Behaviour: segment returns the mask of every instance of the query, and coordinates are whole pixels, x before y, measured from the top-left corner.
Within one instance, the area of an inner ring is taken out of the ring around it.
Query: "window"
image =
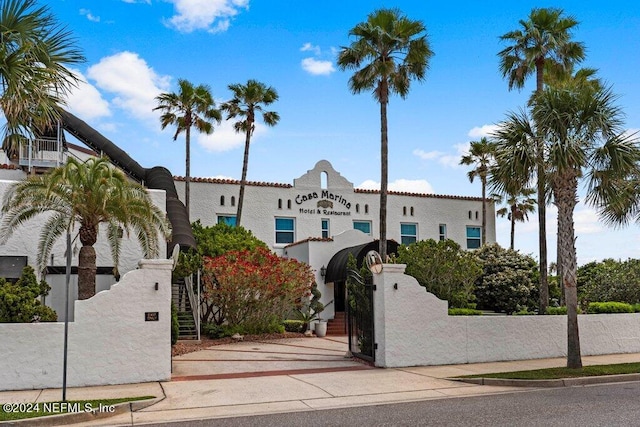
[[[400,228],[401,228],[400,232],[401,236],[401,244],[408,245],[417,241],[417,223],[401,223]]]
[[[472,211],[468,211],[468,217],[471,221],[472,217]]]
[[[278,199],[278,209],[282,209],[282,199]]]
[[[359,230],[368,235],[371,235],[371,221],[353,221],[353,228],[357,230]]]
[[[328,187],[328,174],[326,171],[322,171],[320,175],[321,181],[321,189],[327,189]]]
[[[403,216],[406,216],[407,212],[406,206],[404,206],[403,209]]]
[[[292,204],[290,198],[287,202],[287,208],[290,209],[291,209]]]
[[[225,198],[222,194],[222,196],[220,196],[220,205],[223,206],[225,205]]]
[[[447,229],[446,224],[439,224],[439,240],[442,241],[447,239]]]
[[[217,221],[219,223],[224,223],[230,226],[236,226],[236,216],[234,215],[219,215]]]
[[[414,207],[410,207],[410,215],[413,216],[414,216]]]
[[[369,208],[368,204],[365,204],[364,209],[364,213],[367,214],[369,213]]]
[[[235,206],[235,196],[231,196],[231,206]]]
[[[295,219],[291,218],[275,218],[275,226],[276,244],[284,244],[293,243],[295,239]]]
[[[356,213],[359,213],[360,211],[360,205],[358,204],[357,203],[355,207]]]
[[[476,227],[466,226],[467,244],[467,249],[475,249],[480,248],[481,244],[481,227]]]
[[[475,219],[478,220],[478,215],[479,217],[478,211],[475,211]]]
[[[329,238],[330,234],[330,231],[329,226],[330,222],[329,219],[321,219],[322,237],[323,238]]]

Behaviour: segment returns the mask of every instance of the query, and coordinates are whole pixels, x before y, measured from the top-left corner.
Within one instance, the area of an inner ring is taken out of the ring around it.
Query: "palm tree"
[[[227,120],[239,117],[240,119],[234,123],[234,128],[237,133],[244,132],[245,136],[245,143],[243,161],[243,165],[237,211],[236,220],[236,225],[241,225],[241,221],[248,166],[250,142],[255,128],[256,112],[261,113],[264,123],[269,126],[275,126],[278,122],[280,117],[277,112],[264,110],[263,106],[267,106],[278,100],[278,95],[275,89],[255,80],[248,80],[245,85],[239,84],[232,84],[227,87],[233,92],[233,99],[223,104],[220,108],[227,113]]]
[[[221,112],[215,108],[215,102],[207,85],[194,86],[188,80],[178,79],[179,91],[176,93],[163,93],[155,98],[159,105],[152,110],[161,110],[162,114],[160,118],[162,130],[169,125],[176,125],[176,131],[173,138],[174,142],[181,132],[185,132],[185,145],[186,149],[185,162],[185,207],[189,218],[190,182],[190,150],[191,128],[195,127],[199,132],[209,134],[213,133],[213,123],[221,123]]]
[[[350,90],[355,93],[371,90],[375,99],[380,103],[381,134],[381,178],[380,201],[380,255],[386,261],[386,233],[388,166],[387,108],[390,93],[398,93],[403,99],[408,95],[412,79],[423,81],[433,53],[427,40],[426,29],[422,21],[414,21],[409,19],[397,9],[379,9],[369,15],[366,22],[358,23],[348,34],[356,38],[349,47],[343,47],[340,52],[337,63],[342,70],[350,69],[357,70],[351,77],[349,81]]]
[[[585,51],[583,43],[571,41],[571,31],[579,24],[573,17],[564,17],[562,9],[550,8],[535,8],[531,10],[528,21],[520,20],[521,29],[508,32],[499,38],[503,41],[511,44],[499,52],[500,62],[500,67],[503,77],[508,79],[509,89],[518,88],[523,88],[527,77],[535,73],[536,79],[536,94],[540,94],[544,86],[544,71],[550,62],[555,68],[568,69],[585,58]],[[535,137],[537,152],[537,176],[539,236],[540,272],[540,312],[544,313],[548,304],[547,252],[546,233],[546,206],[545,202],[547,193],[544,170],[544,155],[543,151],[544,141],[539,137]]]
[[[489,141],[486,137],[482,137],[479,141],[472,141],[470,144],[469,153],[463,156],[460,161],[460,165],[476,165],[474,169],[468,172],[468,177],[471,183],[474,181],[475,177],[479,177],[481,182],[482,194],[482,245],[486,245],[486,207],[487,201],[486,196],[487,178],[494,158],[495,150],[495,144]]]
[[[630,177],[639,176],[640,148],[638,141],[624,134],[621,109],[615,105],[616,98],[610,88],[602,88],[585,81],[576,80],[571,85],[569,81],[560,88],[548,87],[534,99],[532,110],[532,116],[546,142],[549,181],[558,211],[558,245],[561,279],[564,288],[567,308],[568,336],[567,367],[572,368],[582,367],[577,315],[577,261],[573,215],[578,199],[577,191],[579,180],[584,177],[588,180],[589,194],[587,200],[602,211],[615,210],[619,199],[616,193],[617,184],[624,182]]]
[[[66,66],[83,62],[84,58],[80,50],[75,47],[75,41],[69,32],[59,25],[47,6],[37,6],[36,0],[5,0],[0,5],[0,37],[2,44],[0,51],[0,108],[6,119],[2,148],[10,158],[18,153],[19,144],[34,130],[42,131],[57,121],[59,117],[58,106],[64,103],[65,96],[77,82],[77,77]]]
[[[52,170],[46,174],[31,176],[26,180],[13,184],[5,195],[2,210],[3,215],[0,225],[0,242],[4,244],[17,228],[39,214],[46,212],[51,214],[43,226],[38,245],[37,266],[39,271],[43,271],[54,243],[63,234],[71,231],[79,224],[78,237],[82,245],[78,260],[78,299],[87,299],[95,294],[96,264],[96,253],[93,247],[98,237],[100,224],[105,223],[107,227],[107,238],[111,247],[111,253],[117,274],[120,250],[120,238],[122,232],[133,233],[140,243],[144,256],[152,258],[159,256],[159,231],[165,239],[170,235],[170,227],[163,212],[154,205],[144,187],[128,180],[122,172],[113,168],[105,158],[92,158],[83,163],[70,157],[66,165]]]
[[[529,217],[529,213],[535,212],[536,199],[531,197],[535,192],[535,190],[530,188],[522,188],[518,190],[510,190],[505,194],[507,206],[496,211],[496,214],[501,217],[507,217],[511,224],[510,239],[510,249],[514,250],[515,224],[517,221],[522,222],[528,221]],[[497,203],[502,203],[502,196],[496,195],[495,199]]]

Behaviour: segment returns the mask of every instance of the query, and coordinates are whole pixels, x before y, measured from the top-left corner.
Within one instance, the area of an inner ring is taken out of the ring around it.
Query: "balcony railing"
[[[66,152],[61,141],[55,138],[38,138],[30,139],[27,144],[21,145],[19,162],[20,166],[26,166],[29,170],[33,167],[46,167],[48,168],[60,166],[66,162]]]

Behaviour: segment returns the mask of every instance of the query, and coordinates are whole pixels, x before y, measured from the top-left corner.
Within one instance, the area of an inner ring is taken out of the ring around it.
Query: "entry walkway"
[[[158,397],[151,405],[104,419],[88,421],[76,425],[137,425],[156,422],[228,417],[326,409],[492,394],[529,391],[534,388],[480,385],[448,380],[452,376],[563,366],[567,361],[562,358],[444,366],[432,366],[391,369],[377,369],[345,357],[347,346],[345,337],[328,337],[279,340],[264,342],[243,342],[213,347],[174,358],[174,376],[171,382],[99,387],[74,388],[67,391],[68,400],[151,395]],[[60,399],[60,390],[28,390],[13,392],[0,392],[0,402],[41,402]],[[604,356],[583,356],[584,365],[632,362],[640,362],[640,353]]]

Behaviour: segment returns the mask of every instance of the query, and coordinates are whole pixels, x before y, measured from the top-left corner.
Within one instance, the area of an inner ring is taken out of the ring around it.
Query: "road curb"
[[[586,385],[623,382],[640,381],[640,374],[620,374],[616,375],[595,376],[559,379],[537,380],[513,379],[491,378],[479,377],[481,378],[447,378],[447,380],[462,382],[479,385],[498,386],[527,387],[566,387]]]
[[[163,399],[163,397],[129,402],[125,402],[113,405],[115,409],[111,412],[101,412],[95,411],[70,413],[53,415],[30,418],[19,420],[6,421],[0,422],[0,426],[33,427],[37,427],[41,426],[45,427],[54,426],[67,425],[108,418],[123,414],[137,411],[143,409],[152,405]]]

